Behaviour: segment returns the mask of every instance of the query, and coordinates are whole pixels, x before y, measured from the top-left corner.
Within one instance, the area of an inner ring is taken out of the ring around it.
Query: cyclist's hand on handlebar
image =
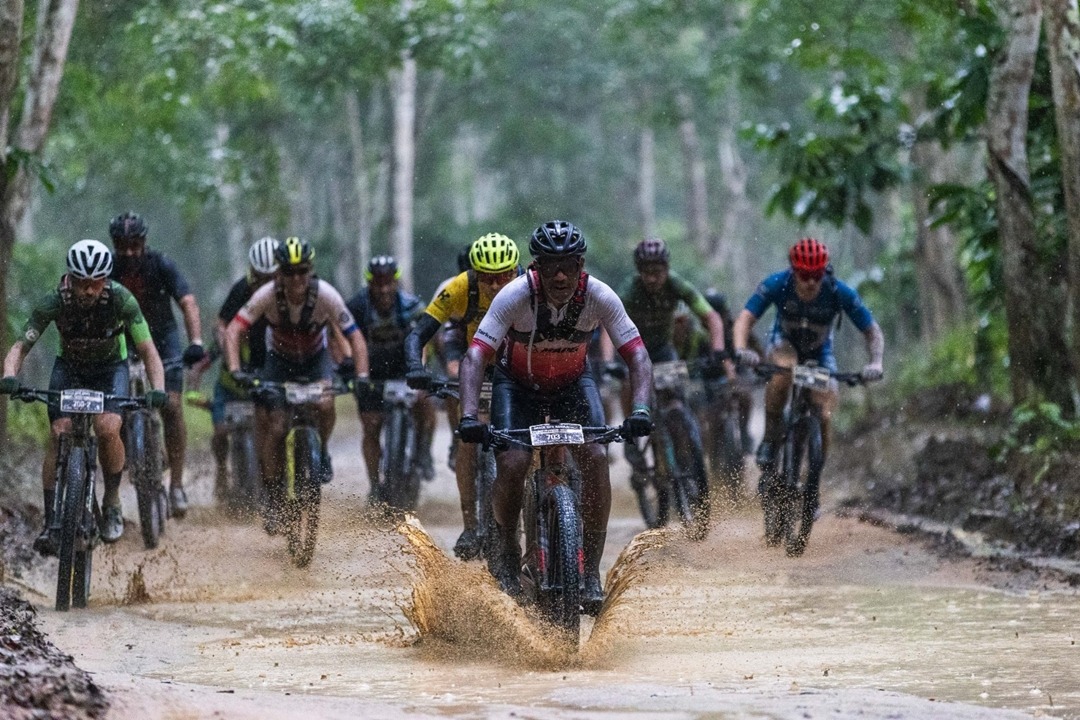
[[[182,360],[184,367],[191,368],[206,357],[206,351],[200,343],[191,343],[185,350],[182,356]]]
[[[625,380],[627,376],[627,367],[621,363],[613,361],[605,363],[603,370],[604,375],[619,380]]]
[[[380,398],[377,387],[371,380],[367,374],[353,377],[350,387],[357,402],[362,407],[370,407],[377,406]]]
[[[713,350],[708,357],[706,362],[702,367],[701,374],[706,379],[716,379],[727,375],[727,361],[729,357],[728,351],[718,350]]]
[[[236,386],[244,389],[248,389],[257,385],[257,378],[251,373],[241,370],[236,370],[229,373]]]
[[[0,394],[9,395],[19,389],[19,379],[13,375],[5,375],[0,381]]]
[[[640,408],[632,412],[624,421],[622,425],[622,435],[627,438],[640,437],[648,436],[652,431],[654,426],[648,409]]]
[[[424,367],[415,367],[408,370],[405,376],[407,385],[412,389],[419,390],[429,390],[432,385],[432,376]]]
[[[757,352],[748,348],[743,348],[735,351],[735,357],[738,364],[747,367],[756,367],[761,361],[761,359]]]
[[[480,421],[474,416],[467,415],[462,417],[456,433],[462,442],[474,444],[481,444],[487,442],[489,435],[489,428],[487,424]]]
[[[149,391],[145,395],[145,400],[147,407],[157,409],[165,408],[168,398],[167,391],[154,389]]]
[[[353,379],[356,373],[355,360],[351,357],[346,357],[338,364],[337,373],[344,383],[348,383]]]
[[[870,363],[863,367],[861,374],[862,380],[865,382],[873,382],[881,380],[883,376],[883,369],[881,363]]]

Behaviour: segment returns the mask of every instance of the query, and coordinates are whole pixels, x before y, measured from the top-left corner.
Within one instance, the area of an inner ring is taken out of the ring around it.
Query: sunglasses
[[[568,277],[577,275],[581,266],[581,258],[578,256],[569,256],[561,258],[553,258],[537,259],[536,264],[538,270],[542,277],[549,278],[555,278],[560,272]]]
[[[299,276],[308,274],[312,271],[310,267],[302,266],[297,266],[295,267],[282,267],[280,271],[284,276]]]
[[[814,272],[796,270],[795,273],[798,279],[805,282],[822,280],[825,274],[825,270]]]

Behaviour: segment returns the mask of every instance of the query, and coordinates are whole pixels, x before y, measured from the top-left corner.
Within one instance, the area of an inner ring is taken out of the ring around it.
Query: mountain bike
[[[820,481],[824,463],[821,409],[812,400],[811,391],[829,391],[832,379],[852,386],[865,383],[860,373],[837,373],[810,361],[790,368],[766,363],[755,366],[755,371],[765,378],[782,372],[792,376],[790,395],[783,419],[783,434],[775,462],[770,468],[763,469],[759,487],[764,517],[766,543],[770,546],[784,545],[786,553],[794,558],[803,554],[819,508]]]
[[[221,426],[227,434],[229,472],[223,485],[214,488],[217,499],[231,513],[238,516],[248,516],[258,510],[264,499],[255,441],[254,417],[255,413],[254,404],[249,398],[225,401]],[[185,392],[185,403],[208,411],[212,411],[212,401],[198,391]]]
[[[313,557],[318,530],[322,486],[323,482],[322,443],[318,430],[318,405],[325,397],[348,393],[349,389],[339,381],[330,386],[323,381],[309,382],[286,382],[260,381],[251,391],[253,398],[283,399],[287,416],[283,470],[277,486],[267,495],[265,511],[276,518],[280,518],[289,553],[295,566],[306,567]]]
[[[475,447],[478,454],[476,466],[475,484],[477,532],[483,557],[490,557],[494,551],[495,533],[495,522],[492,503],[492,496],[496,472],[495,456],[492,447],[467,446],[457,452],[469,452],[471,447]],[[486,422],[490,416],[492,389],[492,381],[486,380],[482,383],[478,406],[478,417]],[[430,391],[435,397],[459,397],[457,389],[459,385],[458,381],[446,380],[433,380]]]
[[[97,441],[92,431],[91,416],[104,413],[106,400],[114,403],[120,411],[146,407],[145,399],[113,395],[87,389],[47,390],[22,387],[11,394],[13,398],[26,402],[37,401],[50,405],[71,416],[71,429],[61,434],[57,445],[56,486],[53,516],[48,532],[59,538],[57,554],[59,561],[55,607],[57,611],[68,611],[70,607],[85,608],[90,594],[93,549],[99,540],[100,509],[95,492],[97,460]]]
[[[682,360],[654,363],[653,368],[653,381],[658,410],[654,432],[640,444],[633,442],[628,456],[632,467],[631,482],[647,527],[654,528],[666,525],[671,502],[692,539],[703,539],[707,532],[709,513],[708,475],[706,471],[700,429],[690,409],[681,397],[681,391],[689,382],[689,365]]]
[[[155,549],[165,528],[168,511],[168,498],[162,481],[164,460],[161,421],[157,411],[147,407],[137,407],[124,413],[123,434],[127,469],[130,481],[136,491],[137,505],[141,534],[146,549]],[[151,388],[144,365],[140,359],[131,359],[129,363],[129,394],[134,397],[144,396]]]
[[[726,502],[733,506],[739,503],[742,493],[745,448],[749,445],[743,433],[739,393],[741,379],[731,380],[724,377],[709,381],[708,390],[709,397],[706,408],[709,425],[706,443],[710,471],[714,485]]]
[[[523,559],[524,589],[543,617],[565,632],[576,648],[580,637],[581,587],[584,571],[583,531],[580,509],[580,491],[575,489],[569,459],[568,447],[590,443],[608,443],[624,439],[619,426],[588,427],[553,421],[520,429],[490,430],[491,446],[505,448],[513,445],[533,450],[532,470],[527,477],[522,515],[526,541]]]
[[[421,477],[415,462],[418,432],[413,417],[413,408],[419,398],[419,391],[408,387],[404,379],[382,380],[383,418],[379,478],[373,493],[373,499],[399,510],[414,511],[419,502]]]

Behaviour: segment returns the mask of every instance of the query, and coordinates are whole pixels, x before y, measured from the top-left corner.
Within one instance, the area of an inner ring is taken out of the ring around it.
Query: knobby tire
[[[672,460],[671,475],[677,510],[686,529],[693,539],[702,539],[706,536],[709,512],[708,481],[700,434],[686,406],[678,406],[669,410],[665,415],[664,422],[672,444]]]
[[[546,520],[547,546],[547,567],[546,590],[541,607],[550,621],[565,632],[573,647],[577,647],[580,639],[581,583],[583,572],[583,558],[581,525],[574,492],[567,485],[555,485],[546,492],[542,509]]]
[[[231,471],[231,484],[227,491],[226,502],[230,511],[239,514],[249,514],[255,512],[260,505],[262,487],[255,447],[254,433],[252,427],[242,427],[234,431],[230,439]]]
[[[384,470],[383,477],[382,500],[392,507],[408,511],[415,510],[418,503],[420,478],[412,466],[412,447],[415,443],[409,410],[402,407],[393,407],[386,415],[384,430],[383,461]]]
[[[785,549],[788,556],[796,557],[803,554],[813,525],[818,507],[820,479],[824,463],[820,420],[815,415],[809,415],[801,424],[799,436],[803,441],[799,447],[805,447],[806,481],[801,483],[801,462],[796,462],[789,486],[791,497],[792,529],[785,542]]]
[[[306,567],[313,558],[317,538],[322,484],[320,475],[321,459],[321,442],[315,428],[301,427],[290,431],[293,456],[292,478],[286,478],[285,496],[283,504],[285,516],[285,531],[288,550],[296,567]],[[292,492],[288,489],[291,481]]]
[[[148,410],[135,410],[125,418],[128,425],[126,452],[132,464],[130,476],[136,492],[141,534],[146,549],[155,549],[164,530],[166,509],[161,501],[164,496],[164,489],[161,481],[162,471],[162,456],[158,440],[155,436],[155,425]]]
[[[654,442],[651,438],[639,448],[634,441],[626,444],[628,461],[631,466],[630,484],[635,494],[642,517],[647,527],[651,529],[662,526],[666,522],[667,508],[666,487],[662,490],[656,483],[656,468],[655,455],[651,465],[646,453],[656,453]]]
[[[83,542],[84,515],[87,504],[88,474],[90,466],[85,448],[68,447],[62,473],[64,497],[61,506],[62,513],[60,539],[58,551],[59,564],[55,607],[57,611],[68,611],[72,604],[73,594],[80,596],[84,607],[88,594],[90,568],[87,561],[90,551],[88,542]],[[81,588],[73,589],[76,575],[80,576]]]

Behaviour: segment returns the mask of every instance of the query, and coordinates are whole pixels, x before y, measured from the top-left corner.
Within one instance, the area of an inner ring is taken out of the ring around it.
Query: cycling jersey
[[[467,270],[440,285],[425,311],[441,324],[449,322],[464,325],[466,345],[471,341],[481,321],[490,307],[494,295],[480,286],[474,270]]]
[[[68,275],[64,275],[58,287],[36,303],[22,331],[22,340],[28,346],[32,346],[51,323],[55,323],[60,335],[60,355],[71,365],[88,366],[103,366],[125,360],[128,354],[125,332],[130,332],[135,344],[151,339],[149,327],[133,294],[116,282],[109,281],[96,301],[88,307],[82,307],[73,299]]]
[[[832,359],[833,321],[841,312],[845,313],[860,331],[865,332],[873,325],[873,317],[855,290],[829,274],[823,279],[818,296],[809,302],[801,301],[796,294],[794,273],[790,268],[776,273],[765,279],[746,303],[745,309],[759,319],[771,304],[777,306],[777,314],[770,336],[770,346],[781,340],[787,340],[795,349],[801,361],[808,359]]]
[[[252,372],[262,367],[265,361],[266,351],[265,335],[268,324],[266,318],[262,317],[252,325],[246,339],[241,345],[240,351],[241,361],[241,369],[247,372]],[[226,326],[240,310],[250,299],[257,288],[250,281],[248,277],[244,277],[234,283],[218,313],[218,317]]]
[[[328,283],[313,276],[304,300],[299,303],[288,302],[283,291],[279,292],[277,282],[268,283],[257,290],[233,319],[248,331],[261,317],[267,319],[266,342],[269,349],[286,360],[293,362],[302,362],[317,355],[327,345],[326,326],[332,322],[336,323],[345,336],[357,331],[357,326],[343,299],[336,289]]]
[[[360,331],[364,334],[368,353],[371,380],[382,380],[404,377],[406,372],[405,339],[414,326],[416,321],[423,313],[422,301],[415,295],[399,290],[396,294],[393,307],[390,312],[384,315],[378,312],[371,301],[368,289],[364,288],[346,303]]]
[[[174,262],[158,252],[147,249],[139,259],[116,256],[111,278],[126,287],[135,297],[146,318],[147,323],[155,340],[178,328],[172,309],[172,301],[178,302],[183,297],[191,294],[190,287]]]
[[[713,310],[702,294],[688,282],[673,272],[669,272],[668,279],[656,294],[649,293],[637,274],[619,294],[628,315],[639,329],[643,341],[652,359],[657,360],[654,354],[667,350],[673,342],[673,317],[681,301],[697,316],[702,317]]]
[[[528,388],[547,393],[557,391],[574,383],[585,372],[589,341],[596,327],[603,326],[624,359],[629,360],[634,350],[642,345],[641,336],[616,293],[604,283],[583,273],[574,297],[560,309],[542,300],[538,273],[530,269],[526,274],[513,280],[498,293],[472,339],[471,346],[480,349],[489,360],[498,350],[497,365],[513,379]]]

